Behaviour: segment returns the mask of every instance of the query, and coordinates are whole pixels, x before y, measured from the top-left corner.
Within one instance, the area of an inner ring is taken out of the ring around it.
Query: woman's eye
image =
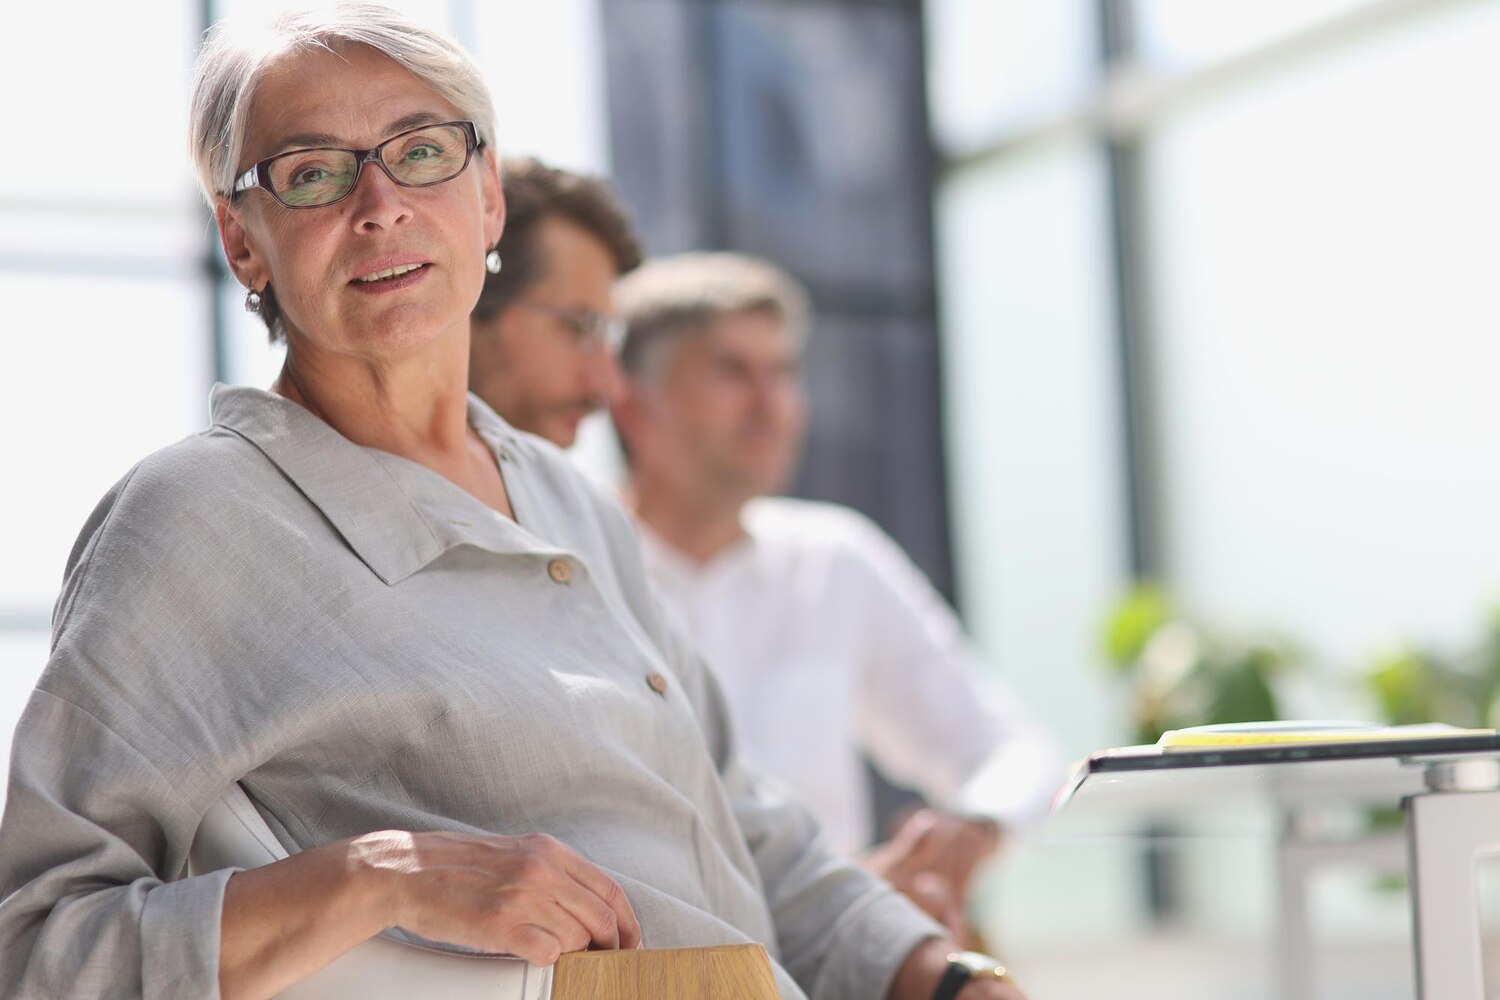
[[[431,144],[422,144],[413,147],[407,151],[406,158],[408,161],[429,159],[442,155],[442,150],[438,147]]]
[[[288,181],[293,187],[302,185],[318,183],[326,179],[328,175],[327,170],[321,167],[305,167],[294,172]]]

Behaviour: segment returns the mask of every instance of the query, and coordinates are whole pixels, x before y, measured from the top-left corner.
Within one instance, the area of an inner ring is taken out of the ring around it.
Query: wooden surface
[[[765,948],[757,944],[682,949],[648,949],[570,953],[563,955],[555,967],[552,1000],[775,1000],[779,997]]]

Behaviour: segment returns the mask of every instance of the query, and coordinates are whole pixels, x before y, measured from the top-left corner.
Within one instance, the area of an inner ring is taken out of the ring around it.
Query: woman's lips
[[[349,285],[357,291],[368,294],[384,294],[402,290],[410,287],[425,279],[431,268],[431,264],[421,264],[413,269],[392,277],[367,281],[357,278],[350,281]]]

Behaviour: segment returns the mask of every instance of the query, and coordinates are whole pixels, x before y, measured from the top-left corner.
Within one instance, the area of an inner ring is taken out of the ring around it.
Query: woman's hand
[[[563,952],[591,948],[635,948],[641,941],[640,926],[620,886],[597,867],[551,837],[538,834],[515,837],[385,831],[322,845],[259,868],[234,873],[226,883],[220,930],[219,979],[222,1000],[269,997],[312,974],[352,948],[388,927],[397,926],[427,938],[490,951],[512,953],[540,966],[553,964]]]
[[[602,870],[550,836],[537,834],[516,837],[387,831],[356,838],[350,845],[350,863],[387,882],[389,924],[431,939],[487,950],[513,953],[537,965],[552,965],[562,953],[590,949],[636,948],[641,942],[640,926],[621,887]]]

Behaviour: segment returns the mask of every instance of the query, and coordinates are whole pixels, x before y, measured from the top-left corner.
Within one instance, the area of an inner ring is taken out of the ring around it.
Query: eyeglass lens
[[[574,331],[584,346],[613,348],[623,339],[624,325],[622,320],[590,312],[579,312],[575,313],[559,312],[558,316]]]
[[[360,164],[352,151],[330,149],[310,149],[287,154],[270,161],[268,181],[272,191],[284,202],[295,207],[312,207],[336,201],[348,194],[358,176]],[[468,158],[467,134],[461,126],[437,125],[400,134],[380,146],[380,160],[398,183],[408,186],[425,186],[451,179],[463,170]]]

